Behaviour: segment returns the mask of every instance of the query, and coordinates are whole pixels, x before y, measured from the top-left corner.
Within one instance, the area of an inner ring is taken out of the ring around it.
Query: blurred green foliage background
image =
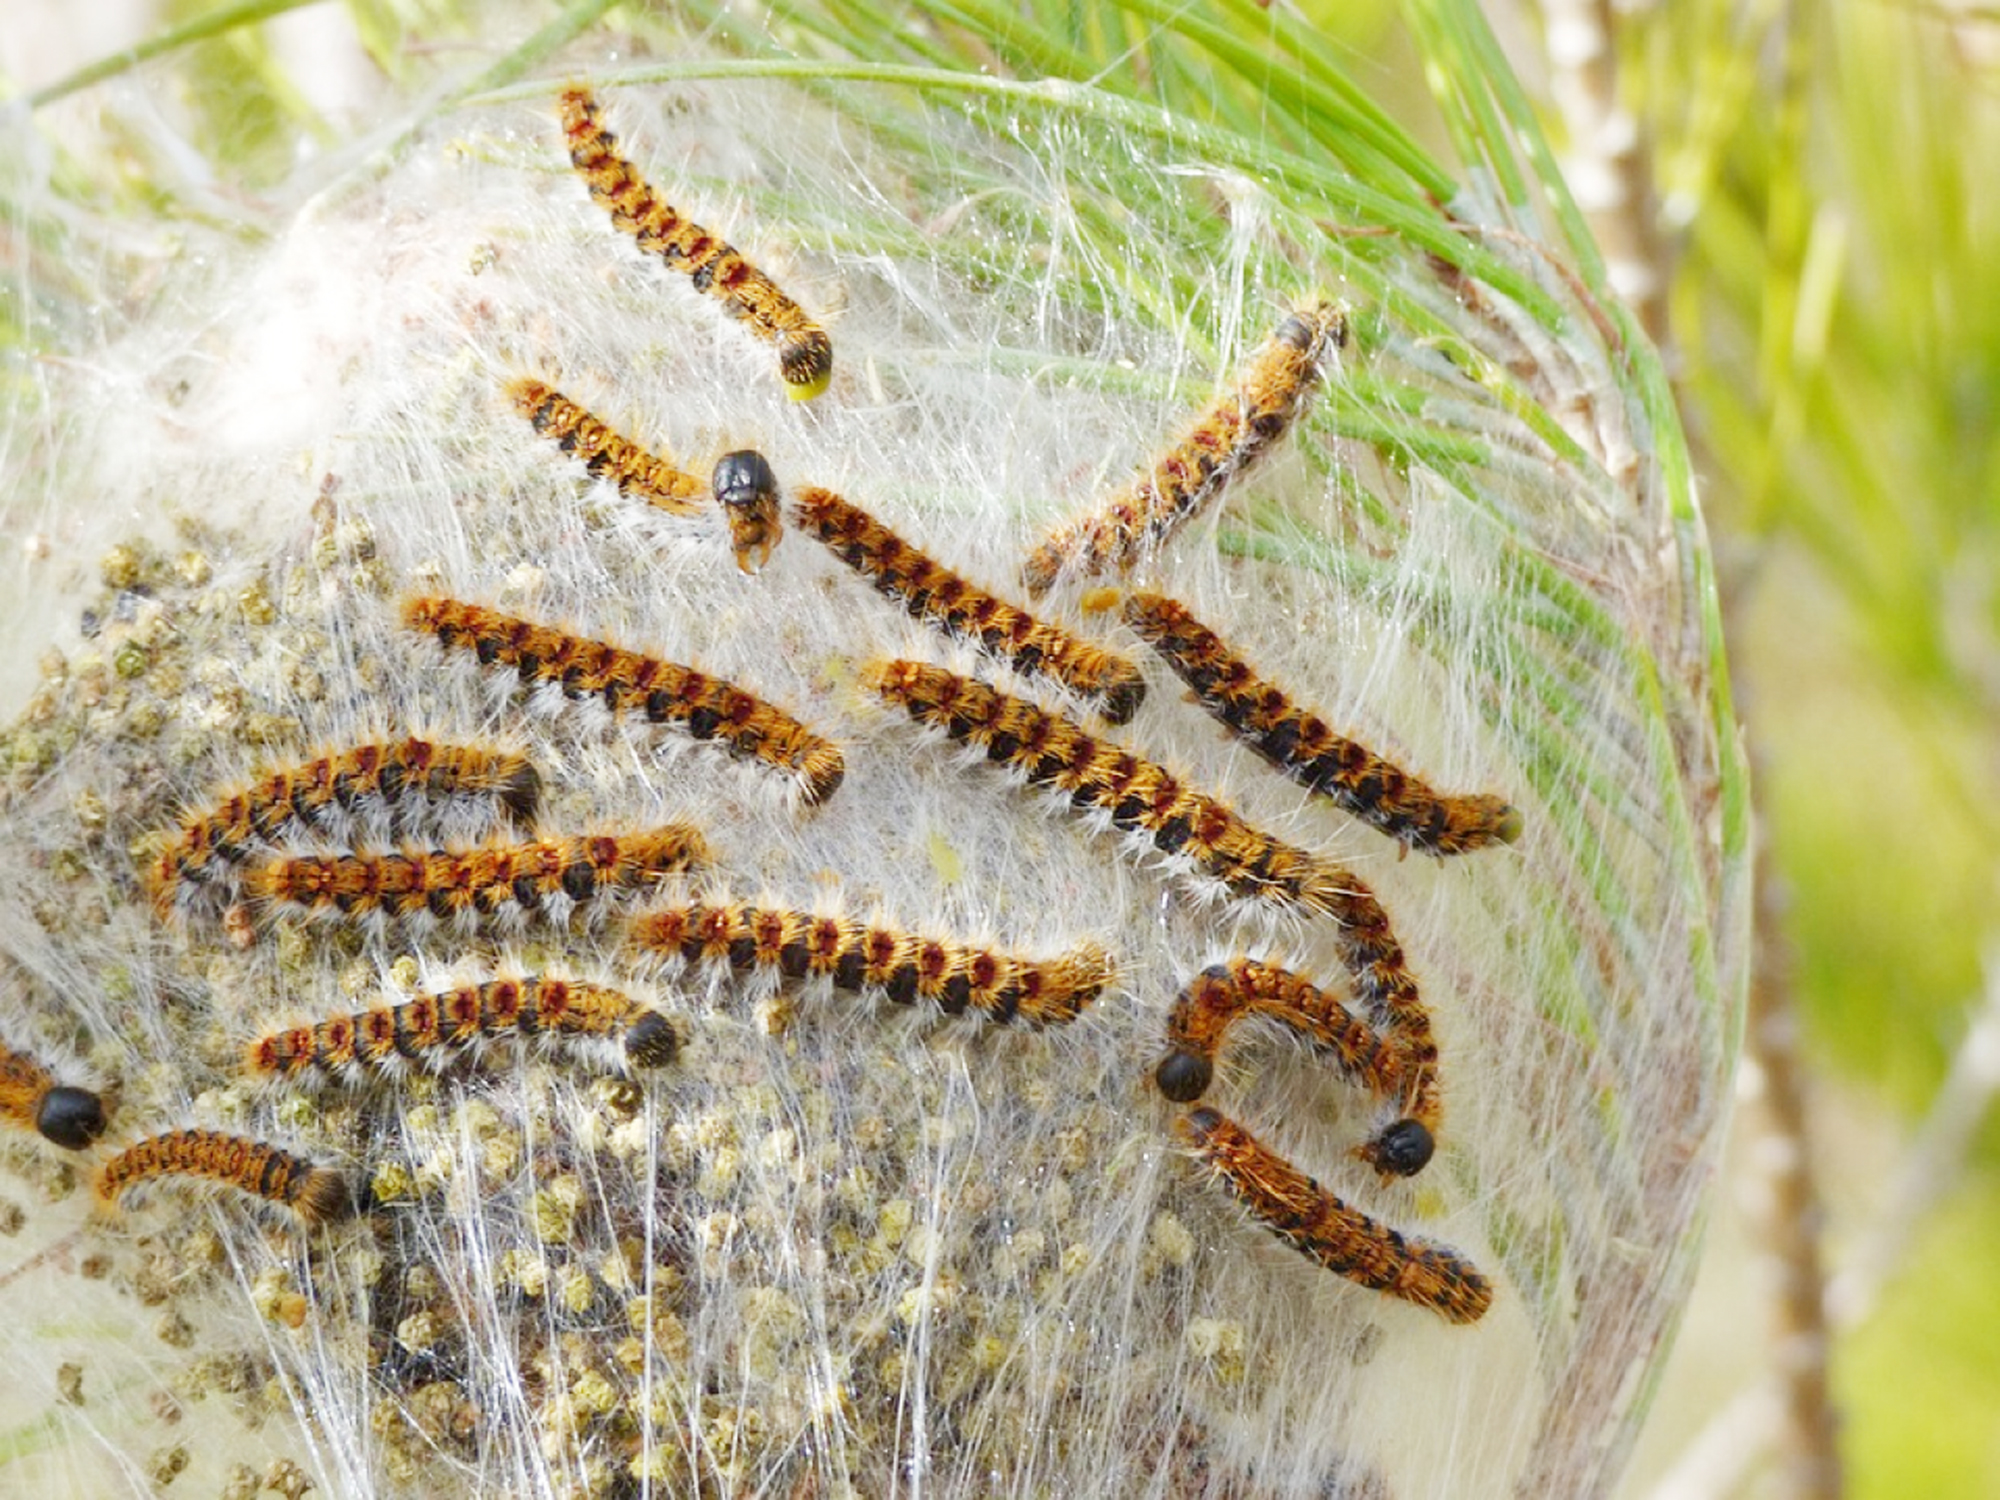
[[[1634,205],[1661,289],[1658,333],[1682,394],[1725,592],[1740,709],[1752,744],[1777,931],[1762,935],[1802,1020],[1814,1168],[1829,1211],[1822,1248],[1828,1270],[1893,1251],[1879,1300],[1835,1341],[1833,1376],[1849,1495],[2000,1496],[2000,1130],[1987,1107],[1995,1080],[1971,1078],[1967,1149],[1930,1154],[1919,1181],[1910,1154],[1989,988],[2000,993],[2000,861],[2000,280],[1992,269],[2000,246],[2000,13],[1980,4],[1683,0],[1683,4],[1492,9],[1492,20],[1559,150],[1589,152],[1562,92],[1590,69],[1636,127],[1635,158],[1654,197]],[[253,21],[298,7],[281,3],[135,5],[94,30],[63,5],[25,6],[3,25],[8,90],[50,83],[45,57],[70,67],[175,25],[200,42],[190,60],[232,174],[249,191],[286,174],[298,148],[335,130],[288,58]],[[1721,1200],[1712,1258],[1629,1494],[1788,1494],[1756,1432],[1736,1446],[1747,1474],[1724,1489],[1660,1488],[1704,1423],[1777,1363],[1755,1152],[1745,1145]],[[1370,94],[1400,103],[1399,123],[1450,156],[1398,4],[1304,0],[1302,8]],[[438,0],[352,0],[338,9],[386,80],[407,84],[418,67],[412,42],[435,48],[478,34],[479,8]],[[613,8],[589,0],[547,12],[546,53]],[[92,192],[152,193],[154,142],[133,139],[125,177]],[[1024,3],[1014,10],[1024,38],[1057,35],[1081,10]],[[1258,14],[1245,4],[1211,0],[1223,36]],[[1144,66],[1146,21],[1133,5],[1128,66]],[[1610,39],[1610,54],[1578,57],[1578,26]],[[1772,1327],[1773,1345],[1753,1368],[1746,1329]],[[1439,6],[1410,0],[1421,25]],[[1739,1133],[1755,1142],[1754,1106]]]

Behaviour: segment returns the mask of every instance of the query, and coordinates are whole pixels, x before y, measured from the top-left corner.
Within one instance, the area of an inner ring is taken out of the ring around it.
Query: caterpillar
[[[1003,1024],[1018,1018],[1037,1028],[1073,1021],[1099,994],[1113,973],[1109,955],[1089,944],[1050,960],[1023,959],[974,945],[869,925],[853,919],[749,905],[692,903],[653,910],[631,919],[630,934],[639,947],[693,961],[725,962],[738,969],[764,968],[794,980],[822,976],[844,990],[878,989],[898,1005],[929,999],[947,1014],[961,1014],[969,1008]]]
[[[767,460],[757,451],[743,450],[725,454],[717,463],[710,479],[714,497],[729,522],[732,549],[740,570],[748,575],[761,571],[781,538],[778,482]]]
[[[1356,1153],[1386,1175],[1412,1176],[1432,1158],[1440,1112],[1435,1068],[1407,1068],[1401,1047],[1357,1018],[1332,997],[1291,971],[1245,957],[1204,968],[1181,992],[1169,1013],[1166,1031],[1170,1052],[1156,1069],[1155,1083],[1165,1097],[1180,1104],[1196,1101],[1212,1082],[1215,1059],[1228,1029],[1241,1017],[1264,1014],[1305,1037],[1378,1098],[1399,1100],[1408,1113],[1389,1125]]]
[[[950,635],[972,641],[1022,674],[1042,674],[1095,701],[1104,718],[1115,725],[1129,721],[1143,699],[1146,685],[1135,663],[1009,604],[940,565],[856,505],[825,489],[807,486],[794,499],[800,528],[817,538],[884,595],[902,604],[908,614]]]
[[[651,723],[672,723],[696,739],[718,741],[734,753],[793,775],[806,802],[815,806],[830,797],[844,779],[844,758],[840,749],[787,714],[726,681],[687,667],[453,599],[426,596],[407,599],[401,612],[405,626],[434,636],[445,646],[471,650],[483,665],[514,667],[523,683],[551,683],[572,699],[599,696],[609,711],[642,713]]]
[[[1188,1111],[1177,1123],[1177,1132],[1201,1157],[1245,1207],[1273,1233],[1314,1262],[1365,1287],[1426,1307],[1452,1323],[1469,1324],[1478,1321],[1492,1305],[1493,1291],[1485,1277],[1455,1250],[1442,1244],[1406,1236],[1345,1204],[1226,1116],[1206,1107]]]
[[[736,250],[684,216],[657,195],[618,150],[616,137],[601,124],[597,102],[588,88],[571,87],[561,95],[561,115],[572,165],[585,180],[592,198],[611,213],[613,224],[673,269],[688,274],[696,289],[718,300],[729,313],[779,350],[782,379],[792,400],[807,401],[826,391],[832,375],[833,351],[830,337],[766,276]]]
[[[329,1018],[316,1023],[268,1033],[251,1044],[245,1059],[252,1073],[294,1079],[309,1072],[384,1071],[407,1061],[436,1062],[484,1041],[514,1035],[618,1040],[629,1064],[650,1068],[670,1064],[678,1054],[682,1038],[669,1018],[610,987],[533,975],[517,979],[498,979],[419,996],[397,1004]]]
[[[259,903],[345,917],[487,917],[542,911],[549,902],[586,903],[603,892],[644,892],[668,874],[707,864],[710,852],[701,834],[689,825],[669,825],[636,835],[591,834],[513,844],[485,844],[455,850],[355,853],[275,858],[250,867],[243,882],[246,895]]]
[[[1319,371],[1319,359],[1326,348],[1346,345],[1346,319],[1341,309],[1319,300],[1291,314],[1243,370],[1235,390],[1207,410],[1125,490],[1086,514],[1056,526],[1030,555],[1023,576],[1031,593],[1042,593],[1066,572],[1095,577],[1110,569],[1127,570],[1142,553],[1165,542],[1238,476],[1252,466],[1282,436]]]
[[[158,905],[168,907],[176,891],[211,879],[222,866],[234,865],[293,825],[323,825],[332,812],[396,807],[413,798],[481,797],[493,800],[516,826],[532,827],[541,794],[541,775],[525,755],[478,746],[434,742],[413,736],[398,742],[371,742],[268,773],[227,795],[207,810],[189,815],[145,873]]]
[[[1350,739],[1337,735],[1322,719],[1295,705],[1283,690],[1258,674],[1178,602],[1158,594],[1134,591],[1124,597],[1123,617],[1187,685],[1201,705],[1281,773],[1404,845],[1439,857],[1517,841],[1523,830],[1522,814],[1498,795],[1444,795]]]
[[[160,1176],[196,1176],[222,1182],[250,1195],[287,1208],[308,1224],[322,1224],[344,1217],[354,1206],[346,1177],[338,1169],[316,1165],[276,1147],[250,1139],[206,1130],[187,1128],[144,1139],[106,1162],[98,1174],[96,1188],[100,1200],[112,1205],[131,1187]]]
[[[523,378],[510,382],[506,390],[516,409],[529,419],[536,431],[579,459],[593,477],[610,480],[625,496],[641,499],[670,515],[691,517],[702,513],[707,487],[697,476],[685,473],[614,430],[578,404],[539,380]]]
[[[58,1084],[45,1067],[30,1055],[0,1043],[0,1120],[34,1130],[55,1145],[71,1150],[84,1150],[101,1135],[107,1122],[102,1098],[94,1092],[78,1086]]]
[[[1341,869],[1255,829],[1217,799],[1189,789],[1162,767],[1096,738],[1072,720],[943,669],[910,660],[872,664],[863,674],[865,684],[919,722],[943,730],[949,738],[980,748],[991,762],[1012,768],[1031,783],[1066,792],[1076,809],[1101,809],[1119,830],[1144,834],[1161,853],[1185,857],[1236,894],[1339,915],[1349,904],[1350,878]]]

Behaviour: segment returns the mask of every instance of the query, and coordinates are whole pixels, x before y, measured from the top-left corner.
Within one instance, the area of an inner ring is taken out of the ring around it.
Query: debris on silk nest
[[[0,1115],[22,1126],[0,1179],[41,1185],[46,1244],[0,1295],[66,1288],[107,1324],[145,1308],[167,1350],[96,1343],[82,1365],[92,1452],[235,1494],[246,1480],[353,1495],[888,1494],[899,1490],[1381,1496],[1510,1487],[1563,1374],[1537,1360],[1559,1289],[1520,1282],[1563,1227],[1561,1206],[1503,1203],[1501,1184],[1549,1160],[1544,1118],[1601,1090],[1539,1067],[1552,1042],[1535,985],[1570,952],[1542,942],[1536,783],[1494,724],[1477,608],[1437,611],[1440,569],[1462,599],[1490,597],[1500,558],[1477,517],[1431,514],[1413,541],[1299,565],[1224,544],[1226,528],[1272,512],[1298,535],[1352,536],[1357,455],[1318,412],[1370,347],[1306,221],[1272,213],[1240,230],[1250,275],[1196,317],[1232,332],[1206,366],[1144,317],[1062,281],[1034,246],[967,210],[980,275],[909,240],[868,181],[895,160],[799,122],[828,108],[770,89],[582,88],[555,80],[538,105],[455,112],[227,258],[52,383],[76,421],[42,462],[41,494],[108,495],[143,471],[142,520],[110,503],[61,528],[64,548],[103,559],[4,738],[3,849],[29,879],[0,905],[12,1051]],[[1039,215],[1062,209],[1033,148],[935,116]],[[1150,380],[1044,379],[1020,354],[1092,348]],[[1433,767],[1493,791],[1452,798],[1294,702]],[[1136,218],[1128,253],[1159,269],[1186,255],[1170,216]],[[1393,1419],[1418,1386],[1465,1418],[1445,1434]],[[178,1427],[133,1391],[222,1395]],[[1096,608],[1084,589],[1109,572],[1126,608]],[[704,479],[657,454],[707,454]]]

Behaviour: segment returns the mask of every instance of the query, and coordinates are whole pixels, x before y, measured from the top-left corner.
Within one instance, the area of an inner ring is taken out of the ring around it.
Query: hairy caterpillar
[[[512,381],[506,389],[516,409],[529,419],[537,432],[554,441],[566,452],[580,459],[593,477],[608,479],[625,495],[640,499],[671,515],[691,517],[701,513],[708,487],[696,476],[684,472],[607,426],[590,412],[540,380],[523,378]]]
[[[1246,957],[1205,968],[1182,990],[1170,1012],[1166,1030],[1170,1052],[1156,1069],[1155,1080],[1162,1094],[1175,1102],[1190,1103],[1204,1094],[1213,1078],[1214,1063],[1227,1030],[1242,1016],[1267,1015],[1306,1038],[1378,1098],[1399,1100],[1409,1114],[1393,1122],[1357,1153],[1386,1174],[1412,1176],[1431,1160],[1440,1112],[1435,1068],[1409,1068],[1402,1047],[1355,1017],[1329,995],[1293,972]]]
[[[668,1017],[606,986],[532,975],[517,979],[498,979],[414,997],[410,1000],[266,1034],[251,1044],[245,1059],[252,1073],[296,1078],[309,1072],[380,1071],[407,1061],[434,1062],[488,1040],[515,1035],[617,1040],[632,1065],[654,1068],[674,1061],[682,1040]]]
[[[1044,592],[1060,575],[1097,576],[1111,569],[1126,570],[1144,553],[1168,539],[1279,440],[1318,373],[1320,356],[1327,347],[1346,344],[1346,320],[1339,307],[1316,301],[1287,317],[1270,341],[1246,364],[1235,390],[1212,406],[1124,491],[1085,514],[1055,527],[1024,564],[1024,580],[1032,593]]]
[[[272,859],[251,867],[244,878],[245,893],[255,901],[348,918],[433,916],[440,919],[495,916],[542,911],[550,902],[584,903],[607,891],[642,893],[666,875],[708,863],[707,841],[690,825],[669,825],[649,832],[628,835],[590,834],[512,844],[486,844],[452,850],[296,856]]]
[[[1451,1247],[1404,1235],[1350,1207],[1225,1116],[1206,1107],[1188,1111],[1177,1123],[1177,1133],[1194,1148],[1243,1205],[1273,1233],[1316,1263],[1361,1285],[1426,1307],[1455,1324],[1476,1322],[1491,1306],[1493,1292],[1484,1276]]]
[[[674,724],[696,739],[717,741],[733,752],[794,776],[807,803],[817,805],[832,795],[844,778],[844,758],[838,746],[809,730],[795,718],[728,682],[685,666],[452,599],[427,596],[406,600],[401,614],[406,627],[435,636],[445,646],[471,650],[483,665],[513,667],[523,683],[550,682],[572,698],[599,697],[609,711],[643,714],[650,722]]]
[[[861,508],[827,490],[807,486],[794,497],[798,523],[887,596],[901,603],[908,613],[950,635],[970,640],[1023,674],[1044,674],[1097,704],[1105,719],[1117,725],[1128,722],[1144,697],[1145,683],[1134,663],[1009,604],[932,560]]]
[[[793,400],[809,400],[824,392],[831,380],[833,353],[830,337],[761,271],[729,245],[683,215],[654,193],[631,163],[618,152],[616,137],[602,126],[594,96],[587,88],[571,87],[561,95],[561,114],[572,164],[586,182],[592,197],[610,212],[615,227],[634,236],[641,248],[661,258],[670,268],[686,273],[697,289],[718,300],[728,312],[779,349],[782,378]]]
[[[336,1169],[315,1165],[276,1147],[250,1139],[207,1130],[187,1128],[144,1139],[106,1162],[97,1176],[97,1194],[107,1204],[114,1203],[131,1187],[161,1176],[195,1176],[221,1182],[253,1196],[287,1208],[308,1224],[326,1223],[344,1216],[353,1206],[347,1179]]]
[[[1337,735],[1322,719],[1296,706],[1280,687],[1259,676],[1216,635],[1176,601],[1158,594],[1135,592],[1124,597],[1123,616],[1187,685],[1204,708],[1283,774],[1408,847],[1441,857],[1517,840],[1524,828],[1521,814],[1499,796],[1442,794],[1354,741]]]
[[[1096,998],[1113,973],[1109,956],[1091,944],[1049,960],[1023,959],[974,945],[868,925],[857,920],[752,905],[695,903],[654,910],[632,919],[631,936],[642,947],[692,960],[724,961],[737,968],[767,968],[792,979],[823,976],[844,990],[880,989],[896,1004],[932,999],[947,1015],[973,1009],[998,1022],[1020,1019],[1036,1027],[1068,1023]]]

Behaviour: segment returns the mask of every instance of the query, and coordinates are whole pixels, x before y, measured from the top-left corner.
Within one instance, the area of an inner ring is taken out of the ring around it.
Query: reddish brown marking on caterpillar
[[[586,182],[592,197],[610,212],[613,223],[673,269],[688,274],[696,289],[716,298],[731,315],[748,325],[757,336],[777,346],[786,389],[793,400],[808,400],[824,392],[831,380],[833,353],[830,337],[766,276],[736,250],[684,216],[654,193],[631,163],[618,152],[616,137],[602,126],[596,101],[587,88],[571,87],[561,95],[561,114],[572,164]]]
[[[222,1182],[251,1195],[288,1208],[309,1225],[342,1218],[353,1207],[347,1179],[338,1169],[318,1166],[268,1144],[208,1130],[191,1129],[171,1132],[138,1142],[104,1164],[97,1178],[97,1194],[107,1204],[113,1203],[130,1187],[160,1176],[198,1176]]]
[[[1441,857],[1517,840],[1523,829],[1522,815],[1499,796],[1442,794],[1352,740],[1337,735],[1322,719],[1296,706],[1282,689],[1262,677],[1178,602],[1157,594],[1135,592],[1124,598],[1124,619],[1148,642],[1187,685],[1204,708],[1285,775],[1410,848]]]
[[[379,915],[400,919],[427,913],[441,919],[490,916],[539,911],[548,899],[561,897],[580,905],[605,892],[644,893],[667,875],[708,863],[709,849],[699,831],[687,825],[669,825],[653,831],[629,835],[592,834],[514,844],[484,844],[455,850],[355,853],[276,858],[251,867],[244,878],[245,893],[254,901],[355,918]]]
[[[41,1063],[28,1054],[0,1044],[0,1119],[19,1127],[34,1129],[52,1143],[70,1150],[81,1150],[93,1143],[104,1130],[106,1122],[103,1100],[96,1092],[76,1086],[59,1084]]]
[[[796,510],[800,526],[826,544],[829,549],[912,615],[949,635],[973,641],[1020,673],[1044,675],[1097,702],[1105,719],[1117,725],[1128,722],[1144,697],[1145,684],[1136,664],[1007,603],[932,560],[859,507],[826,490],[810,486],[797,493]]]
[[[408,628],[434,635],[445,646],[472,650],[483,665],[514,667],[524,684],[544,682],[556,685],[571,699],[597,695],[610,711],[641,713],[652,723],[673,723],[698,740],[716,740],[735,753],[796,776],[804,799],[815,806],[830,797],[844,778],[844,758],[839,748],[785,713],[724,680],[708,676],[694,669],[477,606],[437,596],[407,599],[401,615]]]
[[[309,1072],[386,1071],[406,1061],[436,1063],[485,1041],[514,1035],[619,1040],[629,1062],[645,1068],[669,1064],[679,1052],[680,1036],[667,1017],[612,988],[551,977],[529,976],[518,979],[499,979],[418,996],[399,1004],[330,1017],[318,1023],[266,1034],[251,1045],[245,1060],[253,1073],[296,1078]]]
[[[1178,996],[1167,1020],[1168,1056],[1158,1065],[1154,1080],[1164,1096],[1184,1104],[1198,1099],[1212,1082],[1215,1061],[1225,1036],[1239,1018],[1265,1015],[1305,1037],[1378,1098],[1398,1101],[1407,1112],[1356,1153],[1387,1175],[1411,1176],[1430,1162],[1440,1113],[1434,1053],[1429,1066],[1409,1067],[1402,1047],[1348,1012],[1337,1000],[1291,971],[1244,957],[1204,969]]]
[[[616,431],[569,398],[538,380],[524,377],[511,382],[506,389],[516,409],[528,418],[538,433],[556,442],[563,451],[581,459],[591,476],[611,480],[622,494],[643,500],[669,514],[691,518],[704,510],[708,486],[696,476],[682,471]]]
[[[755,450],[742,450],[723,455],[712,472],[711,484],[714,496],[729,523],[732,549],[740,570],[748,575],[760,572],[782,537],[777,479],[767,460]]]
[[[1126,490],[1089,513],[1055,527],[1025,563],[1024,577],[1030,592],[1041,593],[1064,572],[1093,577],[1113,568],[1128,569],[1144,551],[1160,545],[1270,449],[1288,427],[1304,394],[1317,377],[1319,357],[1328,345],[1345,346],[1347,325],[1341,309],[1317,301],[1289,316],[1243,371],[1236,390],[1210,408]]]
[[[215,878],[293,825],[320,825],[332,809],[352,810],[375,805],[393,807],[413,798],[481,797],[495,800],[517,826],[533,826],[540,795],[540,774],[524,755],[472,745],[447,744],[411,737],[401,741],[363,744],[292,767],[275,770],[225,796],[211,808],[183,819],[175,838],[146,870],[147,882],[162,910],[170,906],[175,892]]]
[[[695,903],[646,912],[632,920],[632,939],[642,947],[694,961],[725,962],[739,969],[764,968],[794,980],[820,976],[849,991],[878,988],[899,1005],[930,998],[948,1015],[973,1009],[1003,1024],[1018,1017],[1035,1027],[1067,1024],[1096,998],[1113,973],[1109,955],[1087,943],[1052,960],[1024,959],[968,944],[868,925],[856,920],[738,903],[711,905]]]
[[[1403,1235],[1342,1202],[1235,1123],[1211,1108],[1196,1108],[1177,1121],[1177,1133],[1197,1151],[1231,1191],[1271,1232],[1320,1265],[1361,1285],[1427,1307],[1452,1323],[1469,1324],[1481,1318],[1492,1304],[1493,1292],[1485,1277],[1453,1248]]]

